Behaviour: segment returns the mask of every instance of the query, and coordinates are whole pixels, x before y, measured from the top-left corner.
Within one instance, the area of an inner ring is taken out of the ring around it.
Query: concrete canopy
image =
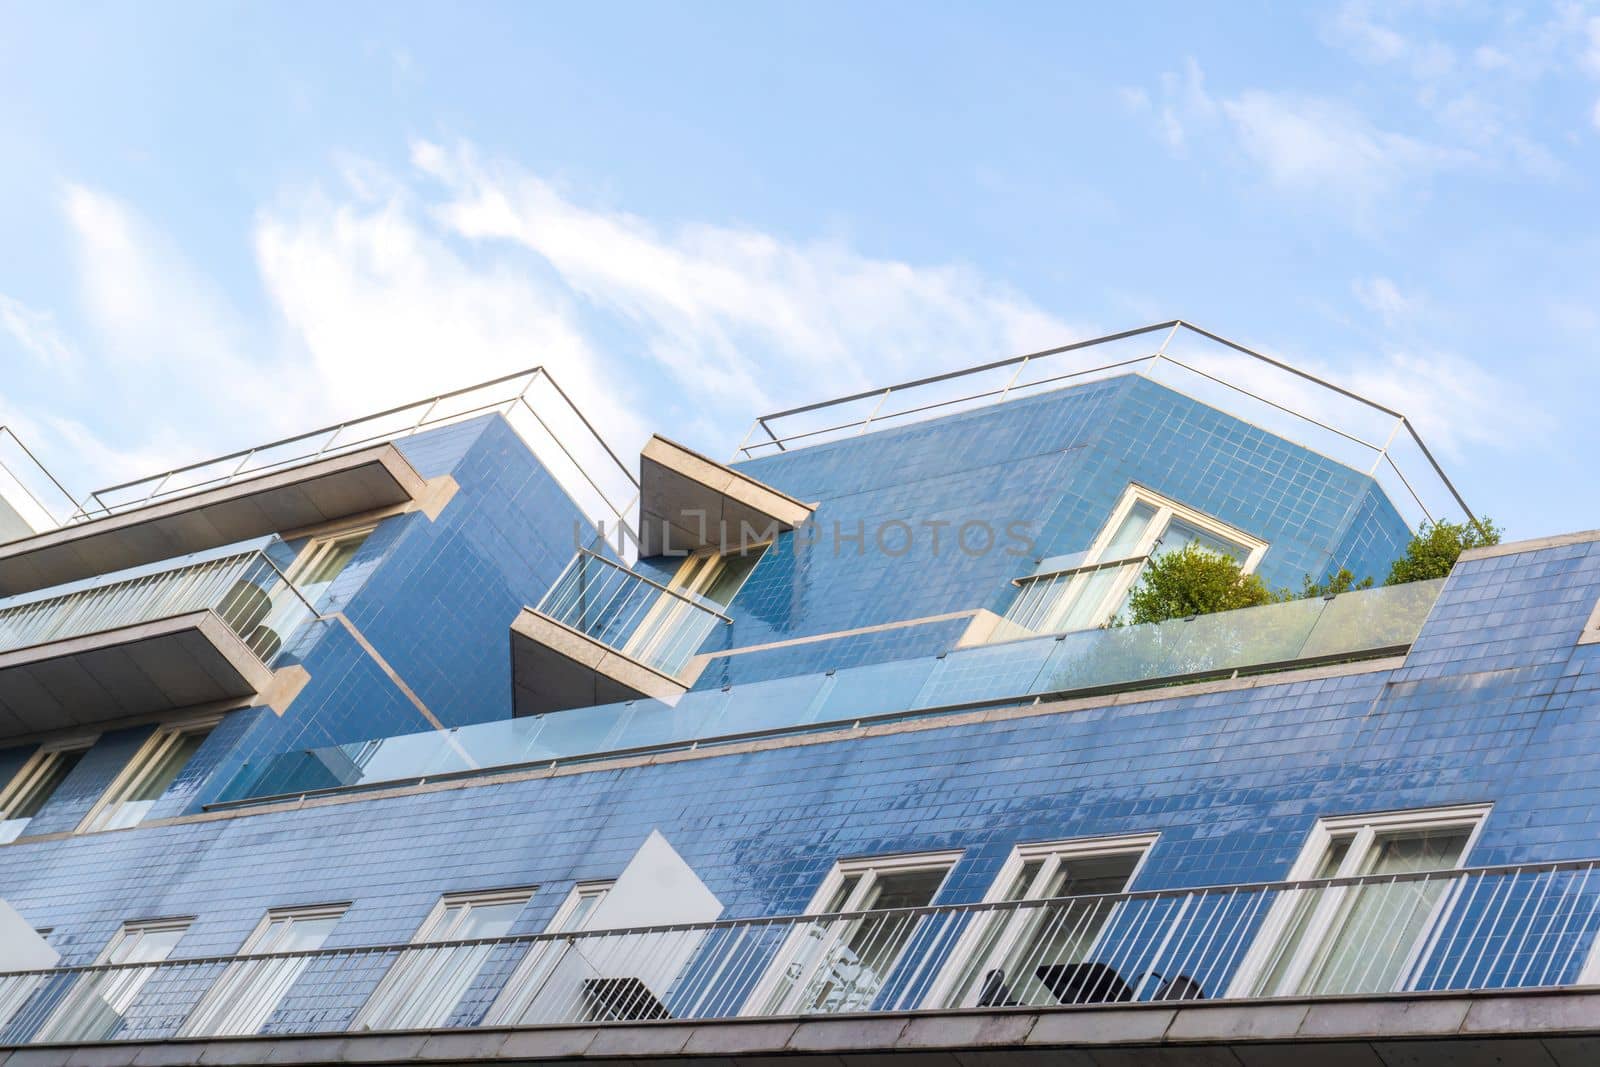
[[[655,434],[641,453],[640,482],[640,554],[645,557],[713,548],[725,552],[741,549],[768,539],[772,533],[794,528],[811,515],[813,508],[735,470]]]

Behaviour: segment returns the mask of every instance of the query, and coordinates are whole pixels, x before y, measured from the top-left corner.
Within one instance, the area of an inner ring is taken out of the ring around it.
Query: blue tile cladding
[[[725,647],[741,647],[975,608],[1003,611],[1014,592],[1011,580],[1031,571],[1035,559],[1086,550],[1129,485],[1137,483],[1223,520],[1270,544],[1258,570],[1270,586],[1298,588],[1305,577],[1320,578],[1342,566],[1381,581],[1411,532],[1372,478],[1142,377],[1126,376],[997,405],[946,418],[739,463],[739,469],[800,499],[820,502],[809,533],[783,535],[740,591]],[[815,650],[799,649],[720,664],[716,684],[819,669]],[[904,633],[900,645],[883,644],[881,658],[941,652],[936,629]],[[958,541],[963,523],[972,523],[965,545]]]
[[[1484,864],[1600,856],[1600,774],[1591,755],[1600,745],[1600,657],[1576,641],[1600,594],[1600,542],[1468,562],[1457,568],[1407,664],[1396,669],[998,720],[536,779],[12,845],[0,850],[0,894],[37,925],[53,926],[69,959],[90,959],[123,919],[193,913],[183,954],[232,951],[270,905],[353,900],[330,945],[405,941],[442,892],[526,884],[540,886],[518,929],[538,930],[575,880],[614,876],[652,829],[660,829],[736,916],[801,909],[831,864],[842,856],[946,848],[964,850],[941,900],[977,900],[1017,842],[1142,831],[1161,834],[1138,885],[1156,889],[1283,877],[1317,816],[1473,802],[1494,804],[1470,861]],[[126,748],[143,738],[131,731],[109,739]]]

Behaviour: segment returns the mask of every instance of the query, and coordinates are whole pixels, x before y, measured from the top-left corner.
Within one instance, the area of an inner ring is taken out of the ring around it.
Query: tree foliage
[[[1372,577],[1368,576],[1357,582],[1352,572],[1347,568],[1341,568],[1336,574],[1324,582],[1316,582],[1307,574],[1304,579],[1299,599],[1307,599],[1333,596],[1354,590],[1363,590],[1372,588],[1374,581]]]
[[[1240,562],[1227,555],[1190,544],[1178,551],[1168,552],[1150,560],[1129,599],[1127,621],[1132,624],[1149,623],[1271,603],[1279,599],[1257,575],[1243,573]]]
[[[1385,585],[1393,585],[1445,577],[1466,549],[1500,543],[1502,533],[1489,518],[1474,521],[1459,524],[1448,521],[1425,523],[1408,545],[1402,558],[1393,562]]]

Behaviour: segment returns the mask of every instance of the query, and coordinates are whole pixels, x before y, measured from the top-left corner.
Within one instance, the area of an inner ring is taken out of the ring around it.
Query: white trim
[[[1240,570],[1247,575],[1253,573],[1270,545],[1264,540],[1180,502],[1132,482],[1117,500],[1112,512],[1074,569],[1112,562],[1105,557],[1110,544],[1135,507],[1143,503],[1155,511],[1136,543],[1118,556],[1129,564],[1113,571],[1116,576],[1105,588],[1080,630],[1104,626],[1116,617],[1153,553],[1176,519],[1245,551]],[[1055,597],[1055,603],[1033,629],[1039,633],[1060,632],[1065,613],[1073,611],[1091,579],[1091,573],[1077,573],[1068,579],[1069,589]],[[1014,607],[1024,601],[1031,575],[1019,579],[1023,586],[1003,617],[1010,622]]]
[[[830,962],[838,947],[849,941],[863,920],[835,920],[827,924],[796,923],[739,1011],[740,1016],[807,1014],[801,1003],[810,992],[814,977]],[[924,853],[906,853],[838,860],[816,890],[803,915],[866,911],[864,904],[881,874],[943,869],[944,877],[929,899],[930,904],[936,901],[965,850],[947,850]],[[851,876],[859,880],[839,908],[824,910]],[[899,963],[900,954],[916,935],[914,925],[893,961],[882,970],[885,975],[892,974]],[[786,991],[779,992],[790,968],[800,967],[800,975],[792,979]],[[765,1007],[774,996],[782,996],[776,1010]]]
[[[119,829],[127,827],[101,827],[100,820],[113,803],[121,803],[132,789],[170,749],[185,737],[197,733],[211,733],[224,717],[218,713],[162,725],[151,734],[113,779],[90,810],[78,824],[75,832],[82,833],[98,832],[103,829]]]
[[[1491,809],[1489,803],[1329,817],[1317,820],[1285,880],[1302,881],[1314,879],[1335,839],[1349,836],[1353,840],[1333,877],[1355,877],[1379,835],[1412,830],[1440,830],[1465,827],[1470,831],[1454,864],[1459,869],[1474,846]],[[1228,988],[1228,998],[1268,995],[1287,995],[1301,986],[1320,952],[1350,906],[1348,887],[1317,890],[1313,911],[1282,979],[1283,991],[1257,991],[1278,956],[1298,910],[1299,891],[1288,891],[1274,901]],[[1396,992],[1408,985],[1421,950],[1430,942],[1439,923],[1454,902],[1454,889],[1437,900],[1398,974]]]
[[[1020,900],[1044,899],[1043,888],[1054,876],[1061,862],[1137,853],[1135,864],[1124,883],[1123,890],[1135,884],[1160,833],[1145,833],[1017,844],[983,895],[984,904],[1005,901],[1007,892],[1029,861],[1046,861]],[[1016,913],[1007,916],[993,913],[979,915],[967,926],[941,966],[940,973],[923,998],[924,1008],[958,1007],[946,1002],[957,992],[957,987],[970,971],[969,964],[997,921],[1005,927],[985,955],[989,958],[978,969],[986,972],[994,961],[1006,959],[1033,923]],[[1101,933],[1112,926],[1116,914],[1114,909],[1100,926]],[[969,990],[966,998],[974,1002],[959,1007],[974,1007],[979,989]],[[1091,954],[1100,937],[1099,932],[1085,955]]]

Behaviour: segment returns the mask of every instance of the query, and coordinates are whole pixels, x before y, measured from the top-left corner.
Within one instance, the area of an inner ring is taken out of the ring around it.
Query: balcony
[[[684,676],[695,653],[718,626],[731,622],[712,602],[658,583],[591,551],[580,550],[536,608],[525,609],[512,625],[512,663],[516,715],[522,716],[643,698],[668,700],[681,696],[692,681]]]
[[[372,1062],[400,1062],[445,1030],[590,1027],[652,1023],[722,1024],[724,1040],[772,1040],[774,1028],[734,1029],[771,1018],[789,1019],[776,1048],[740,1051],[788,1053],[788,1035],[800,1020],[856,1019],[837,1051],[868,1051],[919,1016],[1000,1015],[1022,1025],[994,1027],[985,1056],[1043,1042],[1042,1020],[1068,1009],[1052,1032],[1085,1041],[1113,1019],[1121,1041],[1159,1042],[1167,1031],[1201,1037],[1317,1041],[1296,1029],[1320,1003],[1341,1006],[1325,1018],[1320,1040],[1395,1038],[1374,1021],[1404,1015],[1407,1036],[1457,1041],[1469,1005],[1490,1002],[1502,1017],[1476,1032],[1569,1031],[1595,1001],[1600,859],[871,911],[751,918],[564,933],[41,969],[0,975],[0,1044],[215,1040],[229,1036],[345,1035],[339,1054],[354,1059],[374,999],[404,995],[447,1024],[417,1035],[419,1045],[374,1045]],[[659,1051],[637,1030],[624,1035],[634,1055],[681,1052],[688,1030],[666,1032],[677,1044]],[[1569,1013],[1551,1021],[1527,994],[1566,991]],[[206,1062],[231,1062],[269,1049],[260,1042],[206,1053]],[[1316,967],[1281,987],[1284,958],[1311,959]],[[897,1020],[886,1036],[864,1023],[876,1015]]]
[[[397,506],[426,504],[431,489],[392,442],[476,418],[502,416],[577,505],[598,521],[620,521],[637,487],[633,478],[546,371],[534,369],[96,491],[82,503],[72,500],[14,440],[13,455],[0,446],[0,496],[26,508],[28,515],[0,513],[0,537],[30,530],[44,531],[0,543],[0,596],[18,595],[120,570]],[[9,476],[21,490],[7,494]],[[48,491],[50,507],[37,503]],[[32,469],[31,479],[15,474]]]
[[[271,679],[270,663],[293,632],[315,613],[262,552],[248,550],[123,577],[114,576],[27,599],[0,600],[0,739],[65,727],[91,725],[125,717],[259,693]]]

